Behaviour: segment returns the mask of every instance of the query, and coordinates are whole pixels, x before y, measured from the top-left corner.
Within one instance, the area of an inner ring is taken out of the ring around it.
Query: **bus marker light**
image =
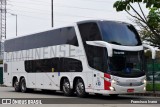
[[[147,83],[146,79],[145,79],[142,81],[145,85]]]
[[[109,87],[111,91],[115,91],[115,88],[113,87]]]
[[[116,84],[116,81],[115,80],[111,80],[111,83]]]

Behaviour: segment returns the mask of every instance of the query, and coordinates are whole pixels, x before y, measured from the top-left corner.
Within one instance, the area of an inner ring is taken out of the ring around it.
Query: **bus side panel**
[[[36,88],[36,76],[35,75],[37,74],[33,73],[27,73],[27,87],[30,88]]]
[[[59,73],[57,72],[53,72],[51,73],[44,73],[44,78],[46,79],[43,79],[44,83],[44,89],[55,90],[60,90],[60,87],[59,80],[60,82],[59,77]]]

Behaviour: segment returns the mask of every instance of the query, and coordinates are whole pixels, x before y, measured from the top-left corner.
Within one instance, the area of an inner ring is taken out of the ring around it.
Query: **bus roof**
[[[41,31],[28,34],[24,35],[21,35],[17,37],[13,37],[5,40],[5,41],[14,39],[23,37],[28,36],[35,34],[42,33],[48,31],[57,29],[65,27],[70,27],[75,25],[76,24],[80,24],[92,22],[96,22],[97,23],[98,22],[107,21],[121,23],[126,24],[130,24],[125,22],[120,21],[106,20],[98,19],[96,20],[87,20],[74,22],[74,23],[61,26],[57,26],[53,28],[48,29]]]

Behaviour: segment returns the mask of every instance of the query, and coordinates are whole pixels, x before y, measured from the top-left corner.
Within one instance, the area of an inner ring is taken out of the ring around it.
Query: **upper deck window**
[[[136,46],[141,45],[141,41],[139,37],[139,35],[135,28],[131,25],[127,24],[114,22],[110,21],[102,21],[104,22],[100,22],[100,27],[102,34],[103,40],[109,43],[118,45],[131,46]]]
[[[16,51],[32,49],[37,48],[45,47],[49,46],[62,45],[66,44],[75,46],[79,46],[78,43],[77,37],[74,27],[65,27],[63,28],[57,29],[43,32],[30,35],[26,36],[13,39],[9,40],[6,40],[5,43],[5,52],[9,52]]]
[[[102,40],[99,29],[97,25],[98,24],[93,22],[90,22],[86,23],[77,25],[79,26],[79,28],[82,39],[85,45],[86,40],[87,41],[91,41]]]

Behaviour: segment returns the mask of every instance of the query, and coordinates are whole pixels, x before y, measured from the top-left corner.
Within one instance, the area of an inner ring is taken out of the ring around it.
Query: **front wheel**
[[[87,93],[85,91],[85,87],[84,83],[82,79],[78,79],[76,85],[75,90],[78,97],[86,97]]]

